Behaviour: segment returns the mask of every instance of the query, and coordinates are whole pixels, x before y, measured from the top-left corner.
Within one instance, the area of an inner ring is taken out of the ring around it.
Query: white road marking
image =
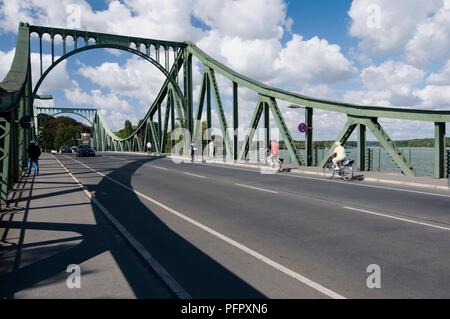
[[[128,242],[141,256],[155,272],[160,278],[177,297],[181,299],[191,299],[191,297],[188,293],[148,251],[140,242],[136,240],[116,218],[94,197],[92,195],[84,185],[65,167],[63,163],[59,161],[56,157],[51,154],[54,158],[64,169],[84,192],[89,199],[96,205],[109,221],[116,229]],[[82,163],[67,156],[66,156],[76,162]],[[88,169],[93,170],[85,165],[84,165]],[[97,172],[99,175],[104,175],[98,172]]]
[[[245,185],[243,184],[235,183],[234,185],[247,188],[261,191],[272,193],[275,194],[279,194],[277,193],[279,192],[275,191],[270,190],[257,187]]]
[[[342,208],[354,211],[362,212],[362,213],[374,215],[392,219],[406,222],[420,225],[439,229],[443,230],[450,231],[450,227],[448,227],[440,226],[428,223],[416,221],[411,219],[399,217],[387,214],[380,213],[362,209],[345,206]]]
[[[158,166],[154,165],[150,165],[148,166],[152,167],[162,170],[168,170],[168,168]]]
[[[405,189],[386,186],[381,186],[364,184],[351,182],[346,182],[335,180],[330,180],[323,178],[305,176],[301,176],[294,174],[279,173],[276,175],[281,176],[291,177],[310,180],[315,180],[323,182],[336,183],[348,185],[353,186],[373,188],[384,189],[405,192],[434,196],[450,198],[450,195],[444,194],[421,191],[409,189]],[[205,165],[229,169],[246,171],[251,172],[257,173],[261,172],[257,169],[245,168],[236,167],[232,167],[225,165],[218,165],[207,163],[202,163]]]
[[[191,173],[185,172],[183,172],[183,174],[199,178],[206,179],[206,177],[204,176],[199,175]]]
[[[205,225],[200,223],[193,219],[187,216],[142,193],[133,189],[114,179],[88,166],[81,162],[70,157],[69,158],[103,177],[130,191],[167,211],[168,212],[192,224],[214,236],[237,248],[270,266],[285,274],[310,287],[331,298],[338,299],[346,299],[345,297],[331,290],[308,278],[290,269],[255,251],[242,244],[241,244],[226,236]]]

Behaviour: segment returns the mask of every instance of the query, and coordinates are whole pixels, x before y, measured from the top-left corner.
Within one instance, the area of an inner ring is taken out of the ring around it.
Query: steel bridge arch
[[[162,72],[169,81],[177,93],[178,97],[182,104],[184,110],[185,104],[184,96],[178,84],[175,80],[171,75],[170,72],[165,69],[155,60],[151,57],[139,51],[126,46],[121,45],[109,44],[94,44],[75,49],[67,53],[59,58],[50,65],[40,77],[33,90],[31,103],[33,104],[34,99],[41,85],[50,72],[60,63],[65,60],[74,55],[86,51],[96,49],[103,49],[107,48],[112,49],[117,49],[131,53],[135,54],[149,62],[155,66],[158,70]],[[121,139],[114,134],[113,138],[115,137],[119,140],[126,140],[132,138],[136,132],[141,127],[138,127],[130,136],[124,139]],[[176,61],[173,63],[176,64]]]
[[[55,116],[61,114],[73,114],[81,117],[85,119],[92,125],[94,124],[93,120],[90,119],[86,116],[79,113],[75,113],[77,112],[72,110],[66,110],[68,111],[63,111],[57,112],[50,114],[43,112],[42,111],[35,114],[36,116],[40,114],[46,114],[51,116]],[[41,108],[37,108],[38,112],[39,110]],[[93,110],[95,110],[94,108]],[[94,117],[95,119],[95,116]]]

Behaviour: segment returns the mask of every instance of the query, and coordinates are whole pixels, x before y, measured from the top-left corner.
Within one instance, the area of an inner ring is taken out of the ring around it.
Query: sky
[[[413,108],[428,110],[450,110],[450,0],[288,0],[34,0],[0,0],[0,78],[5,77],[13,59],[19,21],[24,21],[37,25],[68,28],[177,41],[191,41],[214,58],[240,73],[266,84],[317,98],[367,105]],[[100,110],[113,130],[121,129],[126,118],[135,123],[143,117],[159,91],[164,80],[162,75],[153,65],[130,53],[114,50],[96,49],[75,55],[59,64],[44,81],[39,90],[40,94],[50,94],[55,98],[51,101],[36,101],[38,105],[77,107],[94,107]],[[394,139],[433,137],[433,124],[429,123],[380,119],[383,126]],[[314,139],[334,139],[347,119],[343,114],[316,111],[314,119]],[[239,121],[244,130],[250,121],[258,96],[245,88],[239,88]],[[296,128],[304,119],[303,111],[288,109],[286,103],[279,101],[281,111],[295,139],[304,137]],[[218,75],[218,79],[227,118],[231,127],[231,83]],[[31,39],[33,84],[39,79],[38,41],[35,36]],[[194,60],[194,103],[199,92],[202,70],[199,61]],[[44,37],[44,68],[50,65],[50,41]],[[62,45],[57,40],[56,55],[62,55]],[[216,115],[212,125],[219,127]]]

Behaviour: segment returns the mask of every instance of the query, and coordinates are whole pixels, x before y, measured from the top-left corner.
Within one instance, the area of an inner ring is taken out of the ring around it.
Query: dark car
[[[66,146],[62,146],[60,149],[60,153],[72,153],[72,151],[70,147]]]
[[[81,144],[83,145],[79,145],[78,148],[76,156],[78,157],[87,156],[95,156],[95,151],[90,145],[86,144]]]

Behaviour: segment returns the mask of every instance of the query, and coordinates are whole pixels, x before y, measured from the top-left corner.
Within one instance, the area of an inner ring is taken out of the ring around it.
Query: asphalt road
[[[58,155],[58,159],[91,191],[96,191],[96,197],[116,219],[156,258],[186,291],[194,298],[326,298],[334,297],[357,298],[450,298],[450,258],[448,251],[450,240],[450,194],[434,194],[417,190],[376,187],[357,182],[345,183],[328,181],[324,179],[285,174],[262,175],[258,170],[205,164],[174,164],[172,160],[122,154],[105,153],[94,158],[77,158],[71,155]],[[372,274],[366,270],[370,264],[380,267],[380,288],[367,288],[367,278]]]

